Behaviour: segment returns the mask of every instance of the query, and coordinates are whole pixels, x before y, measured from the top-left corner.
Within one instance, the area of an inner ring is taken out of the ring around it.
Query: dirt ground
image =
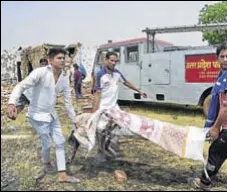
[[[84,156],[84,150],[80,148],[75,160],[67,168],[68,173],[81,179],[80,184],[60,184],[56,182],[58,175],[56,174],[47,175],[42,179],[38,181],[35,178],[42,170],[39,139],[29,123],[26,121],[25,114],[27,110],[25,108],[16,121],[7,120],[4,115],[4,106],[2,106],[2,123],[1,136],[8,135],[29,135],[29,137],[23,138],[10,138],[6,137],[1,139],[1,191],[17,190],[38,191],[69,191],[102,191],[106,190],[111,191],[151,191],[155,190],[160,191],[186,191],[194,189],[188,183],[188,178],[199,175],[204,165],[200,162],[181,158],[171,153],[165,151],[160,147],[144,139],[132,138],[122,138],[120,141],[120,148],[121,156],[114,160],[98,164],[94,162],[92,158],[96,151],[96,147],[86,159]],[[196,107],[185,107],[174,105],[124,103],[132,113],[181,125],[194,125],[199,127],[203,127],[204,119],[201,109]],[[65,112],[63,103],[60,98],[57,109],[66,139],[71,130],[71,123]],[[214,191],[227,191],[227,165],[225,164],[214,181]],[[127,175],[127,181],[120,184],[116,182],[114,175],[115,169],[123,170]],[[209,143],[205,143],[204,156],[207,157]],[[51,154],[53,164],[55,161],[55,151],[53,147]],[[82,102],[78,105],[74,100],[74,105],[75,109],[81,108]],[[66,143],[66,154],[70,153],[71,147]],[[12,125],[18,125],[18,130],[12,131]]]

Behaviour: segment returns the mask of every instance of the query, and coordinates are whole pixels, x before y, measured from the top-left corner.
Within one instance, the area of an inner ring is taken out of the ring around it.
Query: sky
[[[147,27],[151,28],[172,26],[193,25],[198,23],[199,11],[203,8],[205,4],[213,4],[217,1],[194,1],[178,2],[174,1],[170,2],[161,1],[135,1],[131,2],[121,1],[108,1],[104,2],[96,1],[70,1],[52,2],[48,1],[42,2],[35,1],[31,2],[27,1],[21,1],[13,2],[1,1],[1,50],[14,48],[20,46],[24,47],[40,45],[44,43],[62,44],[66,45],[74,43],[81,42],[83,45],[92,46],[104,44],[109,40],[118,41],[147,36],[141,31]],[[158,34],[156,38],[170,42],[176,45],[189,45],[193,46],[200,45],[205,45],[208,43],[202,41],[202,32],[188,32],[186,33]]]

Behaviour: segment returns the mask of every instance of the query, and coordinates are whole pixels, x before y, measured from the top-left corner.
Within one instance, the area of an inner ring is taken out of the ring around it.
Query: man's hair
[[[227,50],[227,42],[226,42],[222,44],[217,48],[216,52],[217,58],[222,50]]]
[[[44,58],[41,58],[40,61],[40,63],[45,62],[49,63],[48,62],[48,60]]]
[[[64,49],[58,48],[51,48],[48,53],[48,57],[53,59],[55,56],[61,53],[65,55],[66,55],[66,51]]]
[[[79,67],[77,63],[74,63],[73,66],[75,69],[79,69]]]
[[[110,56],[114,56],[118,57],[118,54],[116,52],[110,51],[108,53],[107,51],[106,58],[107,59],[111,58],[110,57]]]

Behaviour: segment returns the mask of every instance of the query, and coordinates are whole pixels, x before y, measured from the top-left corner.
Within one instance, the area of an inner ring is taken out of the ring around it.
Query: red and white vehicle
[[[215,80],[220,70],[220,65],[216,58],[216,47],[212,46],[191,47],[179,46],[175,46],[168,42],[158,40],[152,41],[156,33],[165,33],[182,32],[221,29],[227,29],[227,23],[222,24],[204,25],[165,28],[149,29],[148,28],[142,31],[147,33],[147,38],[140,38],[126,41],[116,42],[110,42],[98,48],[94,62],[93,71],[93,75],[96,74],[103,62],[105,55],[108,50],[112,50],[118,53],[119,57],[119,61],[117,68],[122,72],[126,79],[133,83],[137,87],[148,93],[148,98],[143,98],[123,85],[120,85],[119,100],[142,101],[166,103],[174,103],[188,105],[198,105],[203,106],[205,100],[209,95]],[[152,34],[153,38],[149,38]]]

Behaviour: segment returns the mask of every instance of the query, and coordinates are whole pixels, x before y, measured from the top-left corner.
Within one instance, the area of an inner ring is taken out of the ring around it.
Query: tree
[[[226,23],[227,21],[227,3],[226,1],[222,1],[212,5],[205,5],[200,12],[199,17],[199,24],[221,23]],[[224,30],[219,30],[209,31],[203,32],[203,41],[206,40],[207,40],[210,45],[220,44],[227,41],[227,29],[222,29]]]

